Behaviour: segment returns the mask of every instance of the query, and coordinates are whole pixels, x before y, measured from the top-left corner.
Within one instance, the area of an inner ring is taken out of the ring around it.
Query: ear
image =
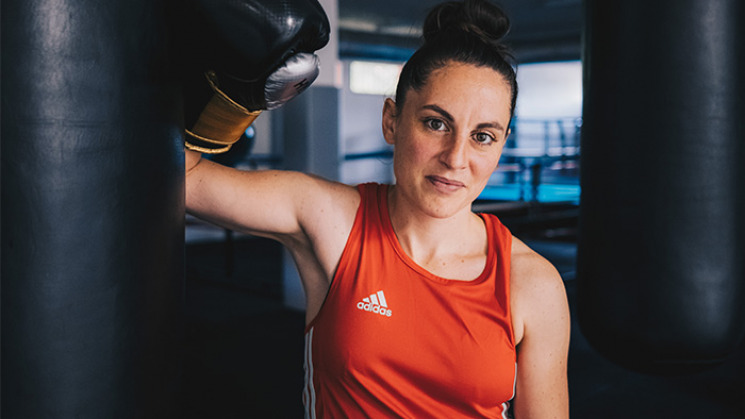
[[[382,116],[382,129],[383,133],[386,143],[393,145],[395,142],[395,134],[397,118],[397,113],[398,115],[396,104],[391,98],[387,98],[384,104]]]

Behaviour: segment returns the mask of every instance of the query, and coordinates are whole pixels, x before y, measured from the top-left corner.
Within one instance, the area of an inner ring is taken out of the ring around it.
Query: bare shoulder
[[[356,187],[309,174],[298,172],[275,171],[264,174],[282,180],[268,183],[268,188],[275,189],[264,196],[275,193],[289,200],[284,204],[279,204],[281,198],[269,199],[274,204],[266,207],[270,218],[284,211],[291,211],[292,216],[287,218],[296,220],[297,226],[276,231],[273,236],[289,247],[312,247],[314,252],[327,253],[329,247],[332,253],[339,253],[338,248],[343,246],[350,231],[361,199]]]
[[[537,287],[562,285],[561,278],[558,272],[555,268],[549,261],[526,245],[526,244],[513,236],[512,245],[511,263],[512,277],[512,285],[523,287]]]
[[[557,320],[568,323],[568,307],[565,288],[562,280],[557,270],[551,263],[520,240],[513,237],[510,285],[512,311],[516,342],[522,341],[527,327],[535,327],[540,324],[552,323]]]
[[[278,238],[292,251],[311,252],[326,270],[329,275],[333,272],[349,236],[361,201],[361,197],[356,187],[307,174],[295,173],[296,179],[291,194],[294,198],[294,210],[298,223],[298,230],[286,235],[282,235]]]
[[[297,214],[305,234],[312,236],[339,235],[338,239],[345,241],[354,221],[355,216],[361,200],[360,195],[356,187],[341,183],[327,180],[313,175],[301,174],[302,179],[294,189],[297,196]]]
[[[301,203],[304,201],[317,207],[319,206],[324,207],[328,206],[341,207],[356,207],[359,201],[359,194],[356,187],[327,179],[310,174],[298,172],[284,172],[285,175],[291,177],[290,181],[294,184],[292,192]]]

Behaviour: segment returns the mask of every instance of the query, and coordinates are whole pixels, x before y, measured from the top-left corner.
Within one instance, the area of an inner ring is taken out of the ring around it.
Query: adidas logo
[[[382,290],[381,290],[376,293],[372,294],[368,297],[363,298],[360,302],[357,303],[357,308],[364,311],[370,312],[391,318],[392,312],[388,307],[384,294]]]

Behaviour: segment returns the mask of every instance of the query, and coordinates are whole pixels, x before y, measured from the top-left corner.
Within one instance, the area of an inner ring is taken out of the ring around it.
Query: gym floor
[[[286,309],[281,305],[280,268],[281,249],[271,241],[226,235],[227,241],[187,245],[186,315],[183,390],[184,418],[299,418],[303,416],[301,397],[303,381],[303,313]],[[573,320],[569,362],[570,407],[572,419],[625,418],[649,419],[684,418],[732,419],[745,418],[745,344],[720,366],[697,374],[672,377],[647,375],[628,371],[607,361],[593,350],[582,335],[578,325]],[[577,246],[571,241],[543,239],[525,241],[555,264],[565,281],[571,309],[575,307],[574,266]]]

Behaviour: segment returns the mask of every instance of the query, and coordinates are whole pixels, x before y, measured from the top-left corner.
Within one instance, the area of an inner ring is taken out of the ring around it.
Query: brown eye
[[[475,139],[479,144],[486,145],[493,143],[495,141],[494,137],[487,133],[481,132],[475,134]]]
[[[446,127],[445,123],[441,120],[436,118],[429,118],[425,120],[425,125],[429,128],[436,131],[440,131],[445,129]]]

